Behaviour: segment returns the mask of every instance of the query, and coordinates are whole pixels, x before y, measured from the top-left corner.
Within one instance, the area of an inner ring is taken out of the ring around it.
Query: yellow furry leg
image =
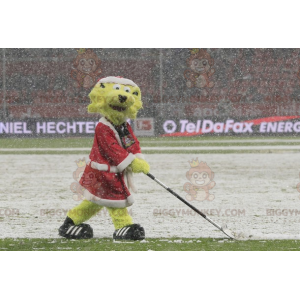
[[[116,230],[121,228],[125,226],[133,224],[132,218],[129,214],[127,208],[112,208],[106,207],[109,213],[114,225]]]
[[[86,221],[98,213],[103,207],[91,202],[87,200],[83,200],[79,205],[72,209],[73,210],[68,211],[67,216],[72,219],[75,225],[78,225]]]

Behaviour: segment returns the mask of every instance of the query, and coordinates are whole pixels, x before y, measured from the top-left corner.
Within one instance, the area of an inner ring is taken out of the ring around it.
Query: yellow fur
[[[103,209],[103,206],[100,206],[87,200],[83,200],[80,204],[68,212],[67,216],[72,219],[75,225],[81,224],[97,214],[101,210]],[[128,213],[127,208],[113,208],[105,207],[108,211],[113,222],[114,226],[116,230],[124,227],[125,226],[133,224],[132,217]]]
[[[131,168],[134,173],[139,173],[141,172],[145,174],[148,174],[150,170],[150,167],[148,163],[144,160],[137,158],[135,158],[130,165]]]
[[[128,225],[134,224],[133,223],[132,217],[129,214],[127,208],[111,208],[107,207],[106,209],[107,209],[113,222],[114,226],[116,230],[124,227]]]
[[[138,86],[134,87],[130,85],[119,85],[120,89],[113,89],[117,85],[114,83],[102,83],[104,84],[97,83],[89,95],[91,102],[88,108],[88,112],[93,113],[99,113],[108,118],[113,124],[118,125],[122,124],[127,118],[131,119],[135,119],[138,111],[142,108],[141,92]],[[127,96],[127,100],[123,103],[120,103],[119,99],[119,95],[123,96]],[[126,109],[123,111],[113,110],[112,106],[116,106]],[[126,91],[129,87],[130,91]],[[138,95],[133,94],[138,92]]]
[[[103,207],[91,202],[87,200],[83,200],[81,203],[71,210],[68,211],[67,216],[72,219],[75,225],[78,225],[89,219],[93,216],[97,214]]]

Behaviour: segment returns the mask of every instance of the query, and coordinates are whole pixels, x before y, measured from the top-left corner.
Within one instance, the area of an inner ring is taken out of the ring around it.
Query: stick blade
[[[228,229],[226,224],[221,227],[222,232],[230,238],[234,240],[238,240],[237,239],[234,235],[231,230]]]

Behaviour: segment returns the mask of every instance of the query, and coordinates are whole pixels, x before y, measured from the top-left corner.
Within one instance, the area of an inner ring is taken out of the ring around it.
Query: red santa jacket
[[[132,205],[134,200],[127,185],[127,176],[130,175],[126,169],[136,157],[143,158],[140,147],[139,142],[133,132],[131,127],[127,122],[119,126],[115,126],[103,117],[99,122],[95,129],[94,141],[86,167],[79,183],[85,188],[84,195],[85,199],[98,204],[102,206],[123,208]]]

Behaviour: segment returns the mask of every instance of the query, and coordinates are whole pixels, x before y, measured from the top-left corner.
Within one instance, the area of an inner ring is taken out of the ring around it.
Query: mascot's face
[[[199,186],[203,186],[207,185],[210,181],[210,179],[207,173],[208,172],[194,172],[191,177],[190,182],[191,180],[192,184]]]
[[[93,58],[85,59],[87,58],[82,58],[79,62],[77,69],[84,73],[88,74],[95,71],[97,67],[95,60]]]
[[[193,59],[191,63],[191,69],[197,73],[205,73],[209,71],[210,67],[209,63],[207,59]]]
[[[118,125],[122,124],[127,118],[135,119],[138,111],[142,106],[141,96],[141,92],[138,86],[134,86],[126,84],[113,83],[105,82],[104,83],[98,82],[93,89],[90,94],[91,103],[88,107],[88,111],[91,113],[99,113],[108,118],[113,124]]]

